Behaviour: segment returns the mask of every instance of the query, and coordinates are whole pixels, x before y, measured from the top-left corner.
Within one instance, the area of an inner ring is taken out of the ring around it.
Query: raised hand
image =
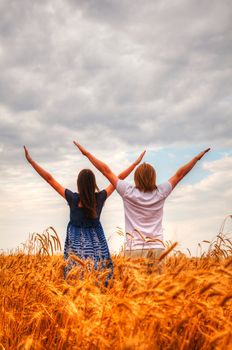
[[[140,155],[135,162],[136,166],[137,165],[140,163],[144,156],[146,152],[146,150],[144,150]]]
[[[78,148],[83,155],[87,156],[88,153],[86,149],[77,142],[75,141],[73,141],[74,145]]]
[[[197,160],[199,160],[211,149],[209,148],[205,150],[198,154],[197,158],[196,156]]]
[[[58,183],[53,177],[51,174],[50,174],[37,163],[32,159],[26,147],[24,146],[25,157],[30,164],[41,177],[50,185],[64,198],[65,198],[65,188]]]
[[[207,149],[201,152],[190,161],[186,164],[177,170],[176,174],[169,179],[169,181],[171,184],[173,188],[183,179],[185,175],[189,173],[191,170],[197,163],[210,149],[210,148]]]
[[[32,159],[26,147],[24,145],[24,148],[25,156],[29,163],[30,161],[31,163],[31,159]]]

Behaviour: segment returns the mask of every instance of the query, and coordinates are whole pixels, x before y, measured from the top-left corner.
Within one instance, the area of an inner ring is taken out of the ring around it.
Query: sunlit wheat
[[[0,329],[0,349],[19,349],[36,350],[49,349],[163,349],[199,349],[206,350],[210,349],[227,350],[232,349],[232,264],[231,241],[220,233],[213,242],[204,241],[210,248],[197,258],[187,256],[175,249],[176,243],[167,242],[166,250],[160,258],[162,265],[162,273],[158,275],[156,267],[148,272],[146,259],[133,260],[119,256],[113,256],[114,266],[114,276],[109,287],[105,288],[103,283],[106,272],[97,271],[87,268],[87,263],[75,256],[69,256],[77,263],[72,272],[72,278],[63,279],[64,262],[59,238],[54,229],[51,227],[40,234],[33,234],[25,244],[13,254],[0,254],[0,265],[1,277],[0,282],[1,304]]]

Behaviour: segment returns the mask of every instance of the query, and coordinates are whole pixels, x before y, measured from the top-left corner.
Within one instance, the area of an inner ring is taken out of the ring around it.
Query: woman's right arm
[[[24,145],[25,156],[27,160],[41,177],[53,187],[61,196],[65,198],[65,188],[60,185],[52,176],[51,174],[50,174],[45,170],[37,163],[32,159],[26,147]]]
[[[137,160],[128,168],[123,172],[121,173],[119,178],[116,174],[114,174],[107,164],[98,159],[89,152],[82,146],[78,143],[74,141],[75,146],[76,145],[83,155],[85,155],[96,168],[108,179],[113,186],[115,188],[116,188],[117,182],[120,178],[124,178],[130,174],[130,173],[135,167],[142,159],[145,153],[145,151],[141,154]]]
[[[84,156],[86,156],[95,167],[109,180],[115,188],[118,180],[118,177],[112,172],[108,165],[103,162],[95,157],[82,146],[78,143],[75,141],[73,141],[73,142],[81,152]]]
[[[208,148],[200,153],[189,162],[180,168],[178,170],[175,175],[171,177],[168,181],[171,183],[173,189],[181,180],[182,180],[187,173],[189,173],[196,164],[210,149],[211,148]]]

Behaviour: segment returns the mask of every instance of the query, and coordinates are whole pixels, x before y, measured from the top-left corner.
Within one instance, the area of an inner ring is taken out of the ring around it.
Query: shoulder
[[[128,181],[122,180],[119,179],[117,182],[116,187],[117,192],[122,196],[124,196],[129,193],[129,191],[133,190],[134,186],[127,182]]]
[[[107,193],[105,189],[101,191],[96,194],[97,196],[97,200],[103,202],[105,201],[107,197]]]
[[[78,198],[78,194],[76,192],[72,192],[72,191],[66,188],[65,191],[65,197],[69,205],[72,205],[74,201],[76,201]]]
[[[161,194],[163,198],[166,198],[171,192],[173,188],[170,182],[171,181],[167,181],[163,183],[159,185],[158,185],[157,189],[160,194]]]

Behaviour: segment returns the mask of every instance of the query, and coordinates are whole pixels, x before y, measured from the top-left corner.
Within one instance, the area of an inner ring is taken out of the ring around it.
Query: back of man
[[[163,230],[162,226],[163,208],[165,200],[172,190],[172,184],[168,181],[156,187],[153,191],[147,192],[142,191],[125,181],[119,179],[116,188],[123,200],[124,205],[126,238],[125,247],[126,252],[137,251],[138,255],[142,255],[138,251],[153,249],[164,249],[163,240]]]

